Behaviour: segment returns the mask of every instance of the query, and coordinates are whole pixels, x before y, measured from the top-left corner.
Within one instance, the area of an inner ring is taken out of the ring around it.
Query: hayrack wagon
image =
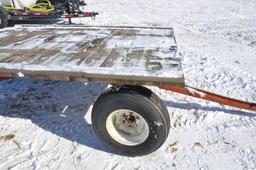
[[[92,115],[92,123],[95,131],[99,138],[116,153],[135,156],[148,154],[156,150],[163,144],[167,137],[170,126],[170,120],[168,112],[164,104],[158,96],[144,85],[151,86],[157,86],[163,89],[199,98],[204,99],[239,108],[256,111],[256,104],[232,99],[198,89],[188,87],[185,83],[180,61],[176,56],[177,48],[173,28],[153,27],[107,27],[93,26],[89,27],[79,26],[53,27],[55,26],[30,26],[28,25],[0,30],[0,77],[3,80],[18,76],[39,79],[98,82],[111,84],[112,86],[100,95],[93,106]]]

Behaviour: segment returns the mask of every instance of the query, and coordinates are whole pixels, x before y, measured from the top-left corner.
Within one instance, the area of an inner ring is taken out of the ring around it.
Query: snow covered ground
[[[157,151],[147,156],[134,158],[115,155],[96,138],[91,125],[90,114],[93,102],[107,85],[101,84],[86,84],[78,82],[46,81],[16,78],[12,80],[0,82],[0,169],[121,169],[247,169],[256,169],[256,113],[244,111],[197,99],[161,90],[156,87],[151,87],[164,101],[169,111],[171,119],[171,128],[169,136],[164,145]],[[182,60],[183,68],[187,84],[227,96],[256,103],[256,0],[228,0],[224,1],[218,0],[160,0],[156,1],[150,0],[96,0],[92,1],[88,0],[86,9],[98,11],[100,15],[93,21],[87,18],[74,20],[77,24],[98,25],[120,25],[169,26],[174,28],[179,49],[179,56]]]

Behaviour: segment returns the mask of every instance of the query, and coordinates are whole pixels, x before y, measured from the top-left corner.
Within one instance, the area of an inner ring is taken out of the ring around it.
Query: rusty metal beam
[[[230,98],[216,94],[202,90],[196,88],[190,87],[184,87],[174,86],[164,85],[159,87],[162,89],[163,89],[174,92],[202,99],[212,101],[217,103],[234,107],[242,109],[250,110],[251,111],[256,111],[256,103],[251,103],[235,99]]]
[[[12,79],[12,77],[0,77],[0,81]]]

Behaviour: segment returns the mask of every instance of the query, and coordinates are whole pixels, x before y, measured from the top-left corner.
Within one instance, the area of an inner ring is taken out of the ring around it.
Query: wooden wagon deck
[[[170,28],[134,27],[44,27],[36,27],[24,26],[0,30],[0,77],[13,77],[19,75],[23,75],[34,78],[41,79],[66,80],[75,80],[99,82],[129,84],[162,85],[184,85],[184,80],[179,59],[175,58],[177,48],[173,30]]]

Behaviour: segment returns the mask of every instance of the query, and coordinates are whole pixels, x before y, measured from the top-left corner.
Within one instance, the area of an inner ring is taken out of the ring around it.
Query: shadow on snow
[[[87,122],[85,118],[90,111],[95,100],[107,86],[106,84],[87,84],[79,82],[51,81],[23,79],[18,78],[12,80],[0,82],[0,115],[5,116],[19,118],[29,119],[39,127],[58,136],[79,144],[85,145],[89,147],[107,152],[111,152],[107,147],[103,145],[99,139],[95,135],[91,123]]]
[[[110,149],[103,145],[95,135],[91,123],[87,122],[85,117],[91,116],[85,114],[90,114],[92,106],[96,99],[107,86],[106,84],[96,84],[77,82],[54,81],[38,80],[34,80],[21,78],[17,78],[7,81],[0,82],[0,115],[10,117],[29,119],[39,127],[58,136],[74,142],[99,150],[111,153]],[[256,116],[256,115],[252,113],[222,108],[220,107],[210,107],[204,106],[194,103],[178,103],[170,101],[164,101],[166,106],[188,110],[195,109],[207,111],[219,111],[237,115],[250,116]]]

